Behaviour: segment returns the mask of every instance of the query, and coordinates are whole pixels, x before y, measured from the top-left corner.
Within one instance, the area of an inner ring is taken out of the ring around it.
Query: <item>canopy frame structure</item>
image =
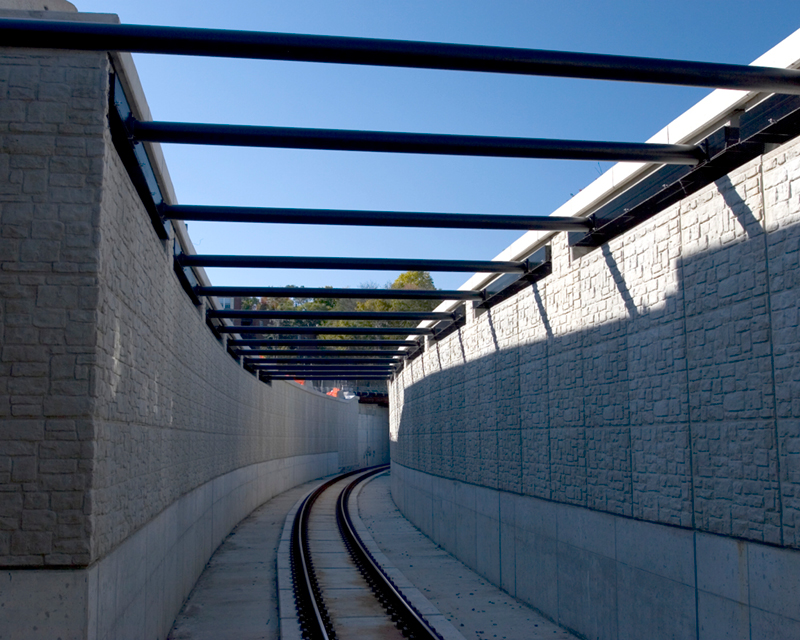
[[[231,222],[469,229],[510,229],[568,233],[570,246],[587,250],[598,247],[800,132],[800,71],[792,69],[454,44],[224,30],[0,18],[0,38],[6,47],[132,52],[397,67],[638,82],[741,90],[762,93],[760,101],[694,144],[678,144],[540,139],[150,121],[137,119],[119,76],[112,78],[109,117],[112,140],[160,238],[168,241],[173,221]],[[516,260],[459,260],[326,257],[202,255],[187,252],[174,241],[174,271],[193,302],[206,307],[206,323],[234,357],[263,381],[336,375],[357,379],[387,379],[434,342],[464,324],[467,305],[486,310],[552,273],[549,245]],[[148,148],[150,143],[166,143],[522,158],[552,158],[649,163],[652,171],[608,201],[575,217],[527,215],[243,207],[174,204],[165,199]],[[492,275],[480,289],[439,290],[298,288],[294,287],[223,287],[203,285],[196,268],[225,267],[476,272]],[[457,301],[454,312],[425,312],[230,310],[209,307],[204,299],[222,296],[426,300]],[[378,327],[351,324],[378,321]],[[416,320],[427,326],[403,326]]]

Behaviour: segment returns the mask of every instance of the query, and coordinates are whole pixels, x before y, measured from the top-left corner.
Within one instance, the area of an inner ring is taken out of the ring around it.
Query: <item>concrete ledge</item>
[[[97,563],[83,570],[1,570],[0,578],[0,634],[4,640],[35,640],[59,637],[63,640],[101,640],[115,638],[166,638],[178,612],[212,554],[237,523],[270,498],[294,486],[338,471],[338,453],[326,453],[273,460],[245,467],[216,478],[180,498]]]
[[[644,521],[455,481],[414,470],[392,462],[392,496],[400,511],[427,535],[481,575],[575,633],[600,640],[690,638],[713,640],[721,638],[800,638],[800,551]]]

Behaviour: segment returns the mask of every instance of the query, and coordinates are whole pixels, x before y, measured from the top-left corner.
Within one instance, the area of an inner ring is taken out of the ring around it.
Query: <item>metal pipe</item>
[[[336,340],[336,339],[323,340],[303,339],[284,339],[228,339],[228,346],[240,348],[248,346],[257,347],[283,346],[308,348],[317,347],[374,347],[391,346],[395,347],[404,346],[413,347],[419,344],[413,340],[393,340],[367,339],[363,340],[351,339]]]
[[[452,155],[465,156],[557,159],[696,165],[705,159],[705,151],[696,145],[541,139],[502,137],[320,129],[173,122],[143,122],[130,119],[127,125],[134,140],[167,143],[351,151]]]
[[[304,357],[300,358],[243,358],[246,365],[258,368],[277,366],[316,366],[331,367],[354,366],[367,366],[394,367],[402,364],[403,360],[395,357],[387,358],[378,357],[372,358],[363,358],[351,357],[344,360],[314,357]]]
[[[439,228],[534,230],[549,231],[586,231],[591,228],[591,222],[585,218],[519,215],[373,211],[315,209],[266,208],[186,205],[170,205],[159,208],[162,218],[189,221],[204,221],[268,223],[334,225]]]
[[[734,89],[764,92],[800,94],[800,72],[794,70],[689,61],[458,44],[227,30],[35,20],[3,19],[0,23],[0,41],[4,46],[170,54],[401,67],[595,79]]]
[[[331,369],[322,369],[308,368],[304,369],[284,368],[277,368],[271,369],[261,368],[259,371],[268,375],[280,374],[287,375],[339,375],[360,374],[383,375],[390,375],[396,371],[391,369],[369,368],[353,368]]]
[[[242,297],[277,297],[300,298],[338,298],[361,299],[405,299],[448,300],[483,300],[483,294],[478,291],[446,290],[369,289],[325,288],[283,287],[236,287],[214,286],[198,286],[193,289],[197,296]]]
[[[185,267],[264,268],[312,269],[321,270],[364,270],[458,272],[523,273],[528,269],[526,263],[518,261],[467,260],[411,259],[379,258],[311,257],[218,255],[203,255],[181,254],[175,258],[179,265]]]
[[[289,362],[277,361],[279,362],[269,363],[259,368],[270,369],[268,370],[279,369],[306,370],[312,369],[317,370],[329,370],[333,369],[337,370],[346,369],[369,369],[392,370],[396,368],[394,363],[390,362],[381,362],[367,363],[360,361],[354,363],[349,361],[345,362],[335,362],[327,361],[321,364],[311,364],[301,361],[295,361]]]
[[[273,380],[305,380],[303,381],[331,380],[331,376],[310,376],[306,375],[302,376],[282,374],[273,376],[268,375],[264,376]],[[353,375],[339,375],[335,378],[353,380],[387,380],[392,376],[386,375],[375,376],[366,374],[355,374]]]
[[[392,358],[396,356],[407,356],[414,352],[411,350],[349,350],[327,351],[319,349],[310,349],[306,350],[258,350],[238,351],[237,355],[242,356],[275,356],[285,359],[300,356],[308,356],[338,358],[345,358],[367,356],[382,356],[386,358]]]
[[[321,320],[360,320],[398,322],[429,320],[427,321],[455,320],[455,314],[450,312],[431,312],[417,311],[395,312],[355,311],[316,311],[252,310],[207,310],[207,318],[254,319]],[[292,290],[297,293],[297,288]]]
[[[272,327],[225,325],[215,327],[216,331],[220,333],[300,335],[433,335],[433,330],[429,328],[387,328],[365,327]]]

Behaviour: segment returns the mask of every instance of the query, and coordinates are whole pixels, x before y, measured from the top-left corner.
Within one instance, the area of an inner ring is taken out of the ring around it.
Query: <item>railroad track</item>
[[[334,486],[349,478],[355,478],[341,489],[335,501],[335,522],[342,541],[355,567],[363,579],[360,585],[363,590],[370,590],[375,600],[360,606],[375,609],[376,600],[386,617],[379,635],[384,639],[387,627],[395,626],[398,639],[404,637],[416,640],[442,640],[440,636],[407,600],[366,548],[355,530],[348,508],[348,498],[357,484],[370,477],[388,469],[388,464],[343,474],[325,483],[309,494],[298,509],[292,525],[290,555],[295,599],[302,636],[307,640],[339,640],[349,636],[366,637],[364,628],[353,628],[353,619],[345,615],[337,616],[336,607],[326,603],[326,594],[331,594],[341,586],[334,583],[343,580],[341,570],[315,571],[314,548],[310,527],[314,505],[320,500],[330,502]],[[330,538],[327,549],[337,544],[329,535],[333,522],[322,515],[318,517],[316,538]],[[356,593],[353,588],[338,591],[345,594],[350,603],[363,598],[363,593]],[[359,586],[358,581],[349,577],[348,587]],[[359,620],[375,622],[375,617],[367,615]],[[317,546],[326,544],[317,541]]]

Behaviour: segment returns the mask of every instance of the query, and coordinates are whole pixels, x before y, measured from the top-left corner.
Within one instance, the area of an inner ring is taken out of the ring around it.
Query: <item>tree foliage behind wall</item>
[[[435,300],[415,300],[381,299],[359,300],[344,298],[339,299],[302,297],[302,288],[298,288],[298,296],[283,298],[243,298],[242,309],[265,310],[317,311],[375,311],[386,312],[409,311],[432,311],[439,303]],[[358,321],[342,320],[327,321],[323,320],[281,320],[273,324],[279,326],[371,327],[380,328],[409,328],[417,325],[417,321],[388,321],[362,320]],[[425,290],[436,290],[431,274],[424,271],[409,271],[403,273],[392,282],[385,284],[384,289]],[[346,336],[324,335],[319,338],[337,339],[358,337],[353,335]],[[363,283],[360,288],[380,288],[376,283]]]

